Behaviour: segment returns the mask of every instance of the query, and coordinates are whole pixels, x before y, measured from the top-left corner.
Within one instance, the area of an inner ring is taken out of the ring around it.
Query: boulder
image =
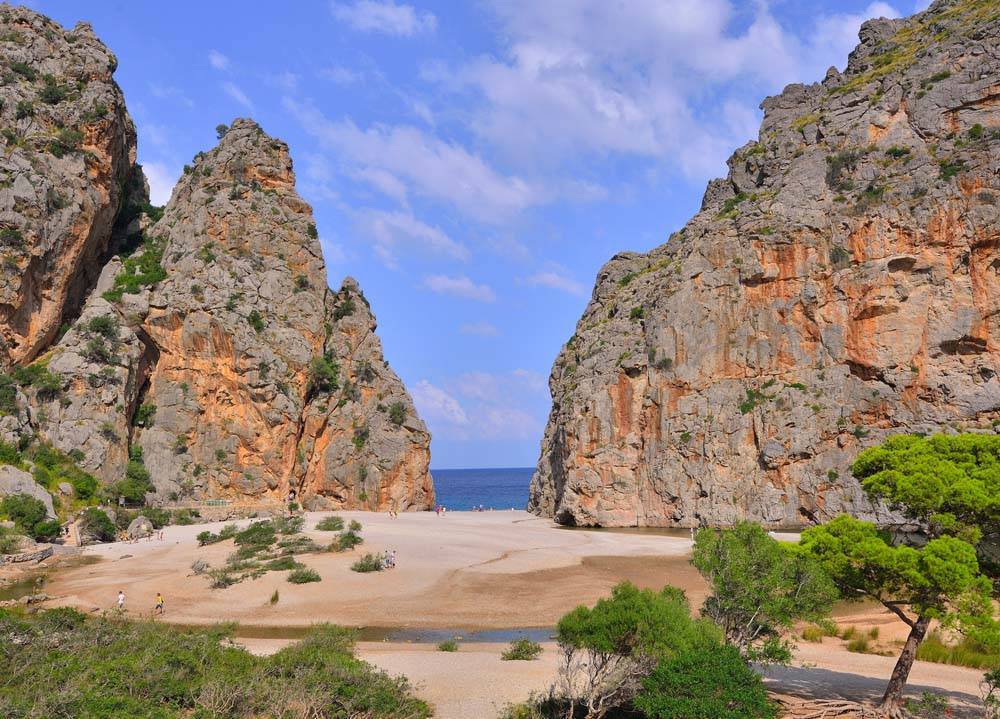
[[[39,500],[46,506],[46,513],[49,518],[56,518],[52,496],[40,485],[34,479],[31,474],[10,465],[0,465],[0,499],[8,495],[19,494],[26,494]]]
[[[127,529],[127,535],[129,539],[138,539],[150,536],[153,532],[154,528],[150,520],[145,517],[140,515],[131,521]]]

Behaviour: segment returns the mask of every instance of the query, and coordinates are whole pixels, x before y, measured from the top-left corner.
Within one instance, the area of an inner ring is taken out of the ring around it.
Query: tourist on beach
[[[123,612],[125,608],[126,597],[123,590],[119,590],[117,598],[117,606],[119,611]]]
[[[156,596],[156,602],[154,610],[154,613],[162,615],[164,612],[164,599],[161,593],[159,591]]]

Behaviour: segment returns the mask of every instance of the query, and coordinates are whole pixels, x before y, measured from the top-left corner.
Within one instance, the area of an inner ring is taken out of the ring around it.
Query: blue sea
[[[436,492],[437,504],[445,506],[450,510],[466,511],[482,505],[486,509],[492,508],[496,510],[524,509],[528,499],[528,488],[534,468],[481,468],[477,469],[443,469],[431,470]]]

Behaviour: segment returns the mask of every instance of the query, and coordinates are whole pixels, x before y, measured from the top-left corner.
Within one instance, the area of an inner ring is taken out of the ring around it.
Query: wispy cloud
[[[584,296],[586,293],[586,287],[578,281],[570,277],[561,270],[548,270],[535,273],[523,279],[524,283],[531,286],[539,286],[554,289],[577,296]]]
[[[420,33],[433,31],[436,27],[436,18],[432,13],[418,10],[407,4],[398,4],[390,0],[357,0],[353,3],[331,2],[331,10],[335,18],[356,30],[364,32],[373,32],[398,36],[411,36]]]
[[[297,117],[305,130],[339,158],[360,168],[377,169],[388,173],[404,182],[409,192],[452,205],[470,217],[484,221],[501,222],[529,207],[546,202],[547,191],[519,177],[498,172],[481,156],[471,153],[459,144],[446,141],[413,126],[375,126],[362,130],[349,120],[331,121],[313,106],[285,97],[284,106]]]
[[[500,335],[500,330],[494,325],[485,321],[478,321],[480,322],[462,324],[459,329],[460,333],[484,337],[495,337]]]
[[[229,69],[230,65],[230,59],[222,53],[214,49],[209,52],[208,57],[209,64],[215,69],[221,71],[225,71]]]
[[[423,286],[433,292],[440,294],[447,294],[477,301],[490,303],[496,301],[496,294],[490,286],[485,284],[477,284],[465,276],[452,277],[445,275],[431,275],[424,278]]]
[[[242,90],[242,89],[232,82],[225,82],[222,86],[225,93],[231,98],[239,104],[252,112],[254,109],[254,105],[247,95]]]
[[[462,427],[469,425],[469,420],[464,410],[458,401],[446,391],[432,384],[426,380],[420,380],[411,388],[411,394],[418,411],[422,418],[433,426],[439,423]]]
[[[194,101],[182,92],[179,88],[151,83],[149,87],[150,94],[157,99],[171,101],[183,106],[190,108],[194,106]]]
[[[446,256],[459,260],[466,260],[469,256],[469,251],[438,228],[422,222],[407,212],[393,212],[370,209],[361,212],[358,217],[359,224],[364,232],[373,240],[375,253],[387,266],[394,268],[398,266],[398,259],[400,250],[412,249],[420,252]]]

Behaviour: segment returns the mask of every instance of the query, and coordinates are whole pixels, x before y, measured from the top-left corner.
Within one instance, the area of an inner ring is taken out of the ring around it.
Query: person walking
[[[161,593],[157,591],[155,607],[154,610],[154,614],[162,615],[164,612],[164,599]]]
[[[125,594],[123,590],[119,590],[117,598],[117,607],[120,612],[124,612],[125,608],[126,598]]]

